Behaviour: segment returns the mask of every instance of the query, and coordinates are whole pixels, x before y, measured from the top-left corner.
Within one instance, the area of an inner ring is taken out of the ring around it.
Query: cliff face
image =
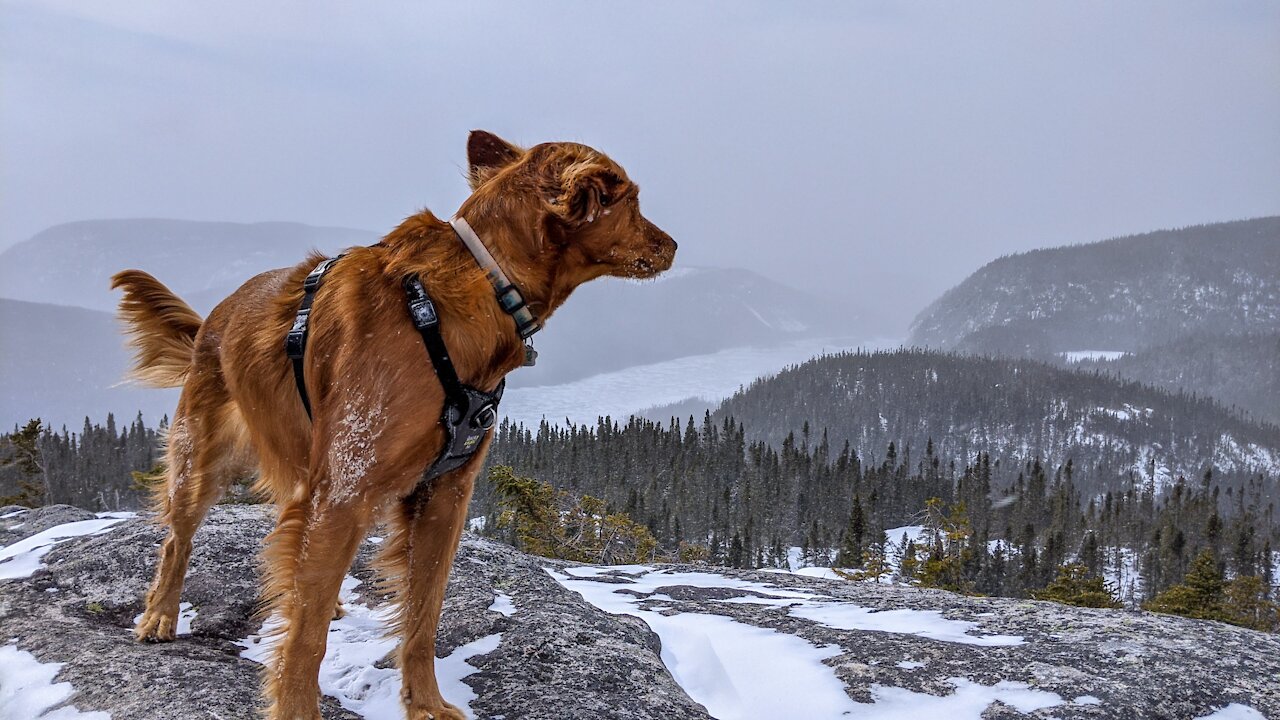
[[[1280,638],[1225,625],[1143,613],[1080,609],[1047,603],[965,597],[943,592],[774,573],[687,566],[601,568],[546,561],[482,539],[467,537],[454,567],[437,654],[445,696],[480,718],[876,718],[909,717],[1201,718],[1232,704],[1237,717],[1280,717]],[[0,585],[0,697],[17,698],[33,717],[58,704],[77,707],[57,717],[117,718],[252,718],[263,645],[256,637],[254,555],[271,522],[269,508],[246,506],[217,507],[198,535],[184,600],[190,630],[168,645],[137,645],[129,635],[163,533],[143,519],[99,516],[63,506],[34,510],[0,509]],[[366,542],[345,589],[347,616],[334,623],[322,676],[326,718],[398,718],[398,675],[387,657],[396,644],[381,637],[383,599],[371,590],[369,563],[380,541]]]

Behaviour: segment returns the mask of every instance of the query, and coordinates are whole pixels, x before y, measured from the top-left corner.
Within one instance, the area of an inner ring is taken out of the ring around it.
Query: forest
[[[1273,490],[1277,479],[1264,473],[1218,472],[1211,468],[1161,486],[1156,475],[1131,469],[1117,474],[1102,464],[1060,463],[979,448],[967,457],[945,456],[931,439],[918,446],[892,440],[873,457],[805,422],[774,446],[732,416],[707,414],[661,423],[633,417],[621,423],[602,417],[594,426],[542,424],[535,429],[504,422],[498,427],[488,463],[499,482],[481,478],[472,503],[472,528],[519,546],[531,536],[527,528],[531,506],[571,503],[547,516],[607,519],[645,548],[619,557],[629,560],[690,559],[735,567],[837,566],[862,578],[903,580],[976,594],[1033,598],[1089,583],[1111,603],[1137,607],[1182,591],[1188,578],[1216,573],[1220,595],[1250,578],[1253,600],[1270,603],[1280,540]],[[0,438],[1,505],[67,503],[98,510],[140,507],[145,493],[145,473],[156,468],[161,429],[146,428],[140,419],[121,427],[110,417],[104,426],[86,422],[81,432],[54,431],[34,421]],[[512,512],[512,478],[524,479],[525,516]],[[886,531],[918,528],[909,539]],[[241,491],[231,501],[246,501]]]

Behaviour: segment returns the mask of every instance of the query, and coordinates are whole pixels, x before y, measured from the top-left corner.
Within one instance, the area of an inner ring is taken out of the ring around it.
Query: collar
[[[455,217],[448,221],[457,235],[486,274],[495,291],[495,295],[499,306],[515,321],[517,332],[522,340],[529,341],[532,336],[541,329],[540,323],[528,308],[521,292],[510,280],[471,226],[461,217]]]

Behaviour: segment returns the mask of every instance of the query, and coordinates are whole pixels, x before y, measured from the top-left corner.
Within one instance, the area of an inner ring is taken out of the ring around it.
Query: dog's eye
[[[608,205],[611,200],[610,196],[606,193],[601,193],[599,197],[601,205]]]

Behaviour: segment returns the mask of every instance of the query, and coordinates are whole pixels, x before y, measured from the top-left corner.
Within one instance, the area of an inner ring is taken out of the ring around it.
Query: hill
[[[350,246],[377,242],[376,233],[354,229],[318,227],[286,222],[252,223],[207,222],[161,219],[85,220],[54,226],[0,253],[0,295],[12,299],[84,307],[113,313],[119,298],[109,290],[109,276],[124,268],[139,268],[152,273],[203,313],[250,277],[267,269],[294,265],[313,249],[333,253]]]
[[[974,352],[1011,352],[1041,355],[1080,350],[1136,351],[1193,333],[1237,334],[1280,331],[1280,216],[1161,231],[1082,245],[1044,249],[1000,258],[986,265],[923,310],[912,323],[910,341],[917,345]]]
[[[1010,719],[1045,710],[1061,720],[1206,717],[1227,705],[1242,719],[1280,713],[1280,636],[1217,623],[1156,614],[1079,608],[1052,603],[967,596],[894,584],[861,583],[700,565],[588,566],[531,556],[468,534],[451,573],[437,652],[443,695],[475,717],[543,720],[794,717],[811,719],[933,717]],[[177,641],[165,645],[138,645],[129,634],[153,568],[161,531],[144,517],[99,517],[64,505],[31,510],[0,508],[0,609],[4,694],[36,717],[46,708],[65,702],[57,717],[183,719],[195,717],[251,718],[261,660],[270,641],[260,637],[254,552],[273,522],[269,507],[217,506],[195,540]],[[388,658],[396,642],[384,639],[386,598],[370,588],[375,538],[368,539],[343,585],[346,616],[332,623],[320,681],[326,720],[399,719],[399,673]]]
[[[1172,392],[1186,390],[1209,396],[1226,406],[1233,407],[1260,420],[1280,425],[1280,332],[1227,335],[1217,333],[1191,333],[1171,342],[1152,346],[1114,358],[1092,357],[1076,361],[1073,367],[1083,370],[1096,370],[1163,388]]]
[[[81,308],[20,301],[0,298],[0,422],[3,429],[37,416],[55,428],[65,425],[76,431],[88,416],[100,421],[109,412],[125,423],[141,411],[152,426],[176,407],[178,390],[142,389],[122,382],[131,359],[116,321],[109,313]]]
[[[1026,359],[976,357],[917,350],[842,354],[818,358],[756,382],[724,402],[716,416],[734,418],[746,427],[749,439],[762,439],[776,445],[806,425],[815,435],[825,432],[834,448],[847,441],[864,458],[881,458],[890,442],[921,452],[931,441],[939,458],[969,460],[980,450],[1007,457],[1038,457],[1052,466],[1072,460],[1077,467],[1097,468],[1120,477],[1130,473],[1159,487],[1182,475],[1192,479],[1212,465],[1217,471],[1280,474],[1280,428],[1244,419],[1206,398],[1169,392],[1099,373],[1077,372]]]

